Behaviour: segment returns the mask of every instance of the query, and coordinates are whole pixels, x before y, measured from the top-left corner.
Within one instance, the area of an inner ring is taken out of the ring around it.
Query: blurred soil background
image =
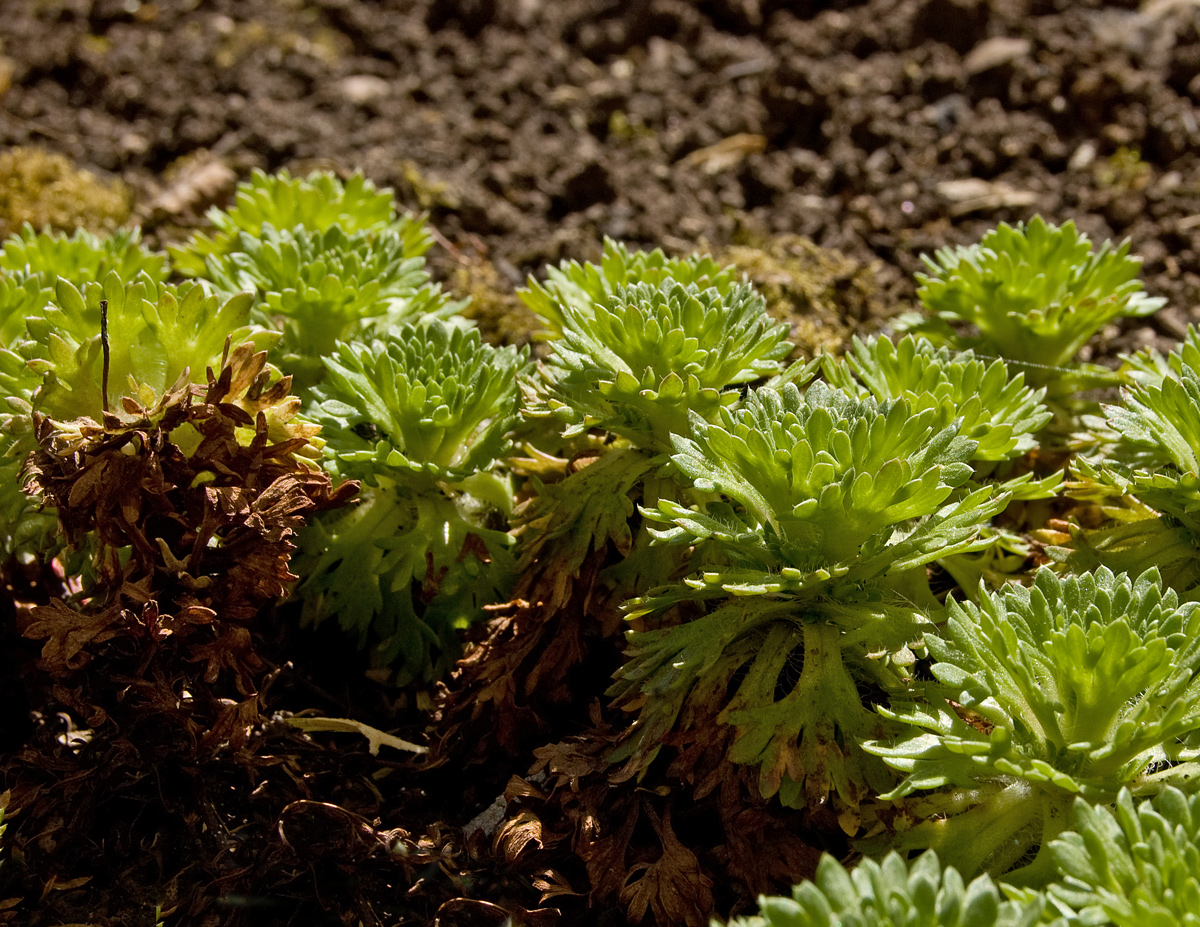
[[[1093,351],[1103,358],[1150,343],[1169,346],[1200,313],[1200,4],[1193,0],[866,0],[644,0],[0,0],[0,237],[24,223],[101,231],[136,222],[156,246],[182,238],[251,171],[361,170],[411,209],[427,213],[441,243],[431,254],[434,277],[474,301],[484,331],[497,340],[525,340],[532,326],[513,290],[551,262],[597,258],[604,236],[677,254],[706,249],[744,268],[808,346],[834,345],[911,307],[922,252],[975,241],[994,224],[1042,215],[1056,223],[1074,219],[1094,240],[1131,238],[1149,291],[1170,301],[1158,317],[1107,330]],[[69,855],[66,835],[91,809],[64,808],[60,832],[21,833],[20,810],[11,818],[4,870],[26,893],[7,908],[0,891],[0,924],[154,924],[153,905],[166,899],[169,924],[503,924],[624,924],[621,912],[586,908],[580,869],[536,877],[516,863],[467,876],[469,852],[435,803],[460,786],[446,770],[441,788],[388,785],[379,759],[344,740],[327,750],[297,733],[268,728],[260,734],[253,771],[197,768],[175,794],[181,835],[176,846],[74,834]],[[413,723],[427,703],[374,688],[366,699],[337,673],[360,657],[334,637],[276,643],[306,673],[274,682],[273,703],[356,717],[389,729]],[[129,804],[129,834],[157,834],[150,805]],[[19,867],[40,853],[61,868],[40,873],[37,892]],[[188,811],[188,789],[207,781],[205,817]],[[155,796],[166,786],[152,778],[136,786]],[[460,825],[481,808],[453,808]],[[210,844],[219,825],[225,842],[218,855]]]

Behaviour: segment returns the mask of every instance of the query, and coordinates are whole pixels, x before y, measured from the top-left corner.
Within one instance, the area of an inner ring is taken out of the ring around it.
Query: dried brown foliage
[[[633,514],[651,459],[631,450],[612,454],[591,454],[571,461],[548,458],[538,461],[543,490],[525,500],[514,514],[521,546],[517,587],[510,603],[492,610],[497,616],[472,633],[476,640],[459,663],[441,705],[441,761],[457,763],[488,763],[493,750],[508,754],[530,749],[567,714],[583,719],[589,702],[613,668],[623,622],[619,608],[628,590],[604,571],[626,559],[634,544],[628,521]]]
[[[527,872],[543,894],[543,902],[566,906],[574,896],[584,896],[593,911],[620,907],[631,924],[706,925],[714,910],[729,913],[751,909],[758,894],[777,891],[813,874],[820,852],[819,834],[805,826],[801,816],[761,799],[749,770],[728,764],[700,790],[661,766],[637,782],[618,775],[612,756],[620,734],[603,720],[598,704],[592,707],[592,725],[584,733],[535,749],[536,759],[527,776],[513,776],[505,790],[506,812],[487,843],[474,834],[475,851]]]
[[[29,465],[33,485],[57,511],[66,541],[88,555],[83,574],[62,577],[62,588],[15,610],[15,629],[27,640],[41,643],[39,659],[26,659],[17,669],[39,720],[30,738],[4,763],[3,780],[12,791],[12,856],[22,862],[26,894],[78,887],[104,872],[136,897],[140,886],[205,864],[231,835],[215,800],[231,779],[251,788],[264,767],[285,762],[281,756],[264,756],[251,740],[260,736],[260,696],[269,679],[267,664],[256,649],[256,627],[296,577],[287,569],[295,535],[311,512],[344,504],[358,487],[350,482],[334,489],[328,476],[304,460],[315,428],[292,420],[298,405],[287,378],[272,380],[264,355],[243,344],[202,387],[182,380],[148,409],[126,399],[122,412],[64,423],[37,419],[38,448]]]

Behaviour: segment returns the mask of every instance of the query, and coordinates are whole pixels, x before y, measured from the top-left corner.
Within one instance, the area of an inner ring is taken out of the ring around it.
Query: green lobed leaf
[[[1200,924],[1200,795],[1188,795],[1169,787],[1152,799],[1135,803],[1131,790],[1123,788],[1113,807],[1095,806],[1077,799],[1071,811],[1071,827],[1049,845],[1061,876],[1048,889],[1049,896],[1070,910],[1076,910],[1084,922],[1110,924],[1114,927],[1175,927],[1195,927]]]
[[[356,477],[399,469],[428,473],[433,479],[453,482],[488,468],[510,448],[506,435],[519,418],[519,377],[527,371],[527,350],[512,347],[496,348],[482,342],[479,331],[464,329],[436,319],[403,326],[370,343],[342,342],[324,362],[327,372],[324,384],[314,390],[309,414],[324,426],[328,453],[341,473]]]
[[[347,233],[338,225],[316,230],[298,226],[281,230],[264,223],[256,234],[238,233],[235,250],[208,257],[208,275],[224,292],[251,291],[260,297],[254,320],[265,326],[282,330],[281,361],[297,379],[298,387],[307,388],[319,381],[324,372],[320,360],[332,353],[337,341],[368,338],[411,320],[449,316],[459,307],[430,282],[423,259],[427,235],[420,221],[407,218],[385,227]]]
[[[38,315],[27,319],[28,337],[17,349],[42,381],[36,403],[43,412],[60,421],[86,416],[99,420],[102,412],[103,358],[100,329],[101,301],[107,301],[108,337],[110,348],[109,407],[118,408],[121,395],[147,402],[147,397],[164,393],[186,370],[191,381],[203,384],[207,367],[218,366],[229,339],[234,343],[251,340],[264,345],[272,340],[268,334],[255,335],[248,324],[252,297],[244,293],[223,300],[200,284],[160,285],[144,274],[128,282],[112,271],[99,283],[87,283],[82,291],[63,278],[59,280],[54,300]]]
[[[1041,401],[1046,392],[1025,387],[1023,374],[1010,375],[1003,361],[983,362],[970,351],[956,353],[947,347],[935,347],[929,340],[908,335],[897,343],[878,336],[864,342],[856,336],[843,363],[825,358],[824,370],[829,381],[847,391],[854,389],[879,401],[905,399],[914,410],[937,409],[953,410],[950,417],[959,420],[959,434],[978,442],[973,461],[996,462],[1022,455],[1036,446],[1036,433],[1050,421],[1052,414]]]
[[[565,262],[558,267],[549,269],[544,284],[530,278],[528,289],[518,291],[519,298],[547,324],[551,337],[561,337],[568,317],[585,318],[591,315],[597,305],[608,303],[621,288],[635,284],[645,284],[658,289],[674,284],[696,287],[701,290],[714,288],[724,295],[739,281],[733,268],[723,268],[708,256],[694,255],[687,258],[668,258],[662,250],[631,252],[624,245],[606,237],[600,264]]]
[[[739,409],[721,411],[719,423],[711,424],[693,415],[693,438],[674,436],[672,460],[700,491],[722,494],[741,508],[741,520],[764,540],[757,553],[749,553],[748,562],[770,569],[793,568],[803,571],[834,565],[860,555],[874,536],[886,534],[885,547],[897,529],[914,519],[937,516],[955,488],[967,481],[976,442],[958,435],[955,424],[946,424],[944,410],[928,409],[915,413],[905,399],[880,404],[871,398],[855,399],[818,381],[803,396],[794,384],[777,391],[765,388],[752,391]],[[686,541],[698,519],[690,515],[681,524],[678,511],[669,505],[646,511],[652,520],[677,525],[672,540]],[[987,490],[972,500],[981,505],[976,523],[981,525],[995,511],[984,503],[992,494]],[[730,551],[737,558],[746,557],[741,544]]]
[[[433,679],[444,671],[457,653],[457,631],[481,616],[483,606],[502,597],[515,572],[511,537],[492,523],[511,514],[512,486],[493,466],[510,448],[507,433],[519,417],[519,377],[526,371],[527,353],[515,348],[495,348],[482,342],[478,333],[435,320],[399,328],[373,343],[343,342],[326,362],[328,377],[313,393],[310,415],[324,426],[326,460],[340,476],[364,481],[358,507],[319,516],[302,534],[295,569],[303,578],[297,590],[307,621],[318,622],[334,616],[362,642],[374,641],[380,662],[396,665],[400,679]]]

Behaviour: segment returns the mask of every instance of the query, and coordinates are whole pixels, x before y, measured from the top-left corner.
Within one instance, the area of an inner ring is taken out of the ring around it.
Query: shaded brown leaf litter
[[[434,265],[477,303],[483,329],[498,340],[528,338],[529,318],[510,291],[549,261],[595,258],[603,236],[679,253],[706,246],[748,273],[809,352],[909,307],[921,251],[976,240],[986,227],[1040,213],[1055,223],[1073,219],[1094,238],[1131,237],[1150,292],[1172,302],[1152,323],[1103,333],[1099,354],[1179,337],[1200,304],[1200,6],[1093,0],[721,0],[614,3],[603,0],[318,0],[1,1],[0,232],[26,218],[103,229],[133,209],[161,244],[193,225],[251,169],[361,168],[409,207],[427,211],[443,243]],[[365,676],[365,658],[331,628],[303,631],[286,592],[293,535],[309,514],[349,500],[303,461],[308,434],[285,427],[286,387],[261,383],[262,360],[238,348],[209,384],[176,388],[151,408],[123,408],[101,422],[41,423],[35,475],[59,510],[66,539],[98,538],[71,556],[92,566],[6,563],[0,610],[0,792],[11,790],[0,878],[0,923],[149,924],[161,904],[170,924],[526,925],[701,924],[812,872],[819,850],[843,851],[844,825],[819,806],[801,815],[764,799],[758,776],[726,762],[730,733],[683,724],[651,759],[616,763],[630,716],[599,702],[624,645],[618,605],[648,570],[637,510],[646,473],[614,459],[530,462],[517,528],[522,540],[522,585],[473,636],[444,692],[390,691]],[[350,734],[306,732],[280,722],[299,712],[349,718],[432,745],[428,759],[369,748]],[[597,487],[628,504],[612,518],[567,504]]]

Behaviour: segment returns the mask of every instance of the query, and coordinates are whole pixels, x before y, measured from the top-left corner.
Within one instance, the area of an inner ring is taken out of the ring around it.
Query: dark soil
[[[0,148],[39,146],[131,189],[135,216],[160,243],[196,222],[253,168],[362,170],[409,208],[426,211],[446,243],[433,257],[436,270],[462,291],[506,293],[550,262],[596,257],[603,235],[674,252],[771,244],[793,234],[842,252],[875,289],[870,302],[898,312],[912,299],[921,252],[973,241],[998,221],[1073,219],[1095,239],[1130,237],[1149,291],[1170,301],[1151,326],[1109,331],[1099,353],[1181,335],[1200,302],[1200,7],[1194,0],[867,0],[696,0],[383,0],[0,0]],[[23,893],[14,923],[150,923],[154,893],[180,913],[167,923],[428,923],[442,903],[441,924],[494,924],[540,902],[530,872],[494,869],[467,877],[451,831],[480,808],[453,808],[457,821],[439,823],[437,807],[459,784],[392,789],[372,759],[342,739],[342,766],[309,771],[297,760],[218,784],[200,768],[161,788],[177,803],[196,782],[245,845],[225,859],[179,863],[191,847],[151,853],[160,868],[80,883],[85,855],[75,852],[75,871],[26,872],[57,838],[22,831],[20,813],[11,818],[4,872]],[[417,699],[338,680],[326,644],[288,652],[301,671],[277,678],[273,707],[351,714],[390,729],[417,717]],[[427,834],[400,876],[362,844],[366,830],[401,826]],[[583,899],[560,895],[568,922],[624,923],[615,907],[585,914]],[[293,733],[262,732],[257,755],[305,748]],[[295,839],[304,828],[342,833],[341,842]],[[528,771],[530,758],[517,756],[496,778]],[[373,858],[375,868],[348,866],[351,850]],[[567,866],[571,889],[587,892],[586,877]],[[333,659],[354,666],[350,649]],[[253,789],[254,801],[229,798]]]

